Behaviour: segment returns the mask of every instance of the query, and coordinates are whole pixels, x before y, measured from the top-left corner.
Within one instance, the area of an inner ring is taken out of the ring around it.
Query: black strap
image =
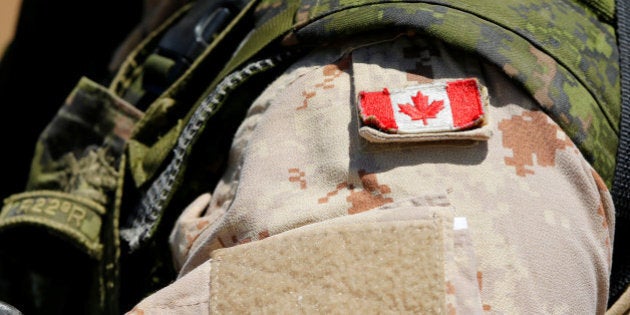
[[[613,184],[611,192],[616,209],[616,216],[617,220],[615,242],[613,252],[613,264],[609,294],[609,304],[614,303],[626,290],[630,282],[630,251],[625,247],[630,241],[630,234],[628,230],[630,226],[630,0],[616,0],[617,24],[617,35],[620,54],[621,89],[621,112],[619,142],[617,153],[616,166]]]

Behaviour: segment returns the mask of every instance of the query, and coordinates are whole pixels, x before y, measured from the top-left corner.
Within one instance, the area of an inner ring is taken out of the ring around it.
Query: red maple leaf
[[[412,100],[415,106],[413,106],[407,103],[405,104],[398,104],[401,112],[411,117],[412,120],[422,120],[425,126],[427,123],[427,118],[435,118],[440,111],[444,109],[444,104],[443,100],[433,101],[429,106],[428,101],[428,96],[424,96],[419,90],[416,95],[411,97]]]

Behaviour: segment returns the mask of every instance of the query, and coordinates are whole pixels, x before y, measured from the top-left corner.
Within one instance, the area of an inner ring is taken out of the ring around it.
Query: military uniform
[[[244,24],[234,22],[218,38],[236,46],[232,56],[211,45],[181,78],[159,95],[144,114],[129,108],[151,92],[141,82],[170,71],[170,60],[150,54],[160,35],[184,13],[175,16],[131,54],[109,89],[100,92],[119,113],[105,131],[93,160],[106,161],[115,184],[98,180],[99,192],[108,198],[99,208],[82,199],[75,201],[104,221],[98,228],[84,229],[95,234],[93,250],[84,246],[110,280],[101,282],[101,301],[116,298],[118,269],[123,274],[121,289],[143,276],[142,265],[152,272],[160,267],[145,248],[165,248],[165,230],[188,202],[169,237],[178,280],[137,304],[131,313],[154,312],[198,313],[251,311],[284,312],[383,311],[447,313],[517,312],[554,313],[604,313],[607,303],[615,222],[614,207],[608,191],[615,165],[619,110],[619,73],[614,32],[609,23],[613,15],[612,2],[588,4],[540,1],[505,3],[499,7],[489,1],[441,1],[402,3],[265,1],[244,8],[256,17],[253,29],[243,41],[232,33]],[[1,216],[7,227],[40,215],[22,200],[59,197],[32,193],[8,200]],[[121,238],[135,254],[118,259],[118,219],[121,215]],[[124,140],[127,154],[100,159],[97,152],[110,152]],[[32,183],[42,182],[50,168],[33,176]],[[226,61],[222,70],[210,60]],[[216,78],[202,75],[204,71],[218,74]]]
[[[405,36],[376,41],[365,40],[313,52],[292,66],[254,102],[234,139],[228,169],[211,196],[203,195],[183,212],[170,239],[177,266],[181,266],[179,280],[138,305],[136,312],[170,311],[180,313],[247,311],[278,312],[380,311],[478,314],[486,310],[504,313],[602,313],[606,308],[615,212],[605,184],[560,127],[541,111],[536,103],[495,66],[437,41]],[[489,103],[486,124],[464,132],[420,133],[410,140],[403,135],[382,133],[363,122],[358,107],[360,91],[396,90],[431,85],[438,81],[475,77],[488,89]],[[383,136],[376,141],[361,134],[365,130]]]

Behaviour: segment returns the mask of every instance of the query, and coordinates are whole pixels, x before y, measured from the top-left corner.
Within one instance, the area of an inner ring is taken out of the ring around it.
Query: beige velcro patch
[[[230,248],[217,250],[212,253],[211,298],[211,313],[271,312],[280,313],[300,311],[307,313],[363,313],[386,312],[444,313],[444,263],[443,226],[441,218],[422,220],[369,222],[324,226],[317,229],[294,230],[259,241]]]

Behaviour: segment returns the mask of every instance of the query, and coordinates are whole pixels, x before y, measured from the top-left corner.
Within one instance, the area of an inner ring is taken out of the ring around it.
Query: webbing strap
[[[615,203],[617,216],[626,219],[630,219],[630,3],[626,0],[617,0],[618,39],[620,54],[621,84],[621,93],[622,103],[619,140],[616,163],[615,175],[611,192]]]
[[[253,31],[245,40],[228,63],[219,74],[204,95],[208,95],[213,88],[225,77],[236,69],[278,37],[292,29],[295,14],[300,4],[300,0],[289,0],[285,9],[280,13]]]
[[[179,136],[173,152],[173,157],[167,166],[144,194],[126,226],[121,229],[121,237],[129,243],[129,248],[133,251],[137,249],[153,236],[174,189],[181,179],[185,166],[185,162],[188,158],[192,147],[197,141],[204,129],[207,122],[221,106],[229,94],[247,80],[257,74],[269,70],[290,56],[288,52],[277,56],[250,63],[242,69],[234,72],[224,78],[212,93],[205,97],[201,105],[196,108],[192,117],[188,122]]]
[[[135,210],[126,227],[121,230],[121,236],[129,243],[129,247],[134,250],[140,247],[144,241],[150,239],[154,232],[171,195],[172,188],[182,169],[183,163],[196,139],[207,119],[217,111],[226,92],[222,84],[228,86],[238,84],[249,76],[249,72],[254,73],[259,71],[250,71],[249,68],[260,66],[265,69],[275,64],[273,58],[251,63],[241,71],[234,71],[275,40],[292,29],[295,14],[299,5],[299,0],[290,0],[286,7],[283,11],[254,30],[249,34],[232,57],[197,103],[186,117],[187,124],[185,129],[180,136],[177,143],[173,149],[174,158],[163,172],[153,183],[143,197],[140,205]],[[284,57],[284,53],[275,57],[281,61]],[[250,1],[250,6],[257,1]],[[196,129],[191,133],[190,128]],[[212,103],[216,99],[216,104]]]
[[[628,223],[630,223],[630,99],[630,3],[626,0],[616,0],[617,24],[617,35],[620,54],[621,90],[621,111],[619,141],[614,178],[611,192],[615,206],[617,219],[613,255],[613,263],[611,275],[609,294],[609,305],[613,304],[626,290],[630,282],[630,253],[625,248],[630,240],[630,234],[628,230]]]

